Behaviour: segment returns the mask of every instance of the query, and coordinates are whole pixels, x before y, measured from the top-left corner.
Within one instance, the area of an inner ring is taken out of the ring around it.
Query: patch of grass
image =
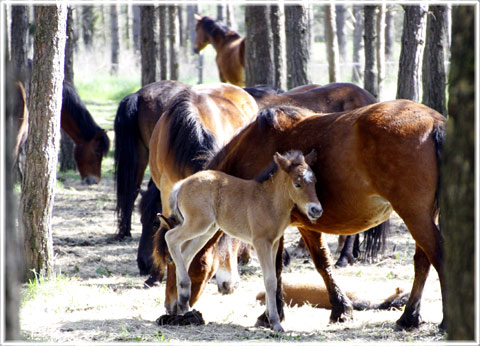
[[[34,272],[35,278],[31,279],[26,283],[21,291],[21,305],[22,307],[28,302],[34,299],[38,296],[52,296],[56,294],[55,292],[63,288],[66,284],[71,283],[72,280],[60,273],[51,278],[46,278]]]

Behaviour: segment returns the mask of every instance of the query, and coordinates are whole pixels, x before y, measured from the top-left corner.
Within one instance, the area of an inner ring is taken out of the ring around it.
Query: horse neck
[[[276,213],[280,215],[288,215],[293,208],[294,207],[294,203],[290,196],[288,191],[287,184],[291,184],[288,174],[279,168],[275,174],[269,179],[262,183],[265,193],[269,195],[272,202],[272,206]]]
[[[240,37],[237,35],[228,35],[224,33],[217,33],[214,37],[212,34],[208,34],[209,41],[217,52],[222,49],[222,47],[226,44],[230,42],[234,39],[235,39]]]
[[[64,132],[68,134],[68,136],[72,139],[75,144],[82,144],[86,142],[86,141],[83,137],[83,136],[82,132],[80,128],[68,111],[66,111],[62,110],[61,117],[61,127]]]

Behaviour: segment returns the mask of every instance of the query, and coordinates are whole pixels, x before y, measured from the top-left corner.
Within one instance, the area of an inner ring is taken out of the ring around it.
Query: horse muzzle
[[[82,185],[91,185],[98,184],[100,182],[100,178],[95,176],[87,175],[82,181]]]
[[[318,218],[320,218],[323,213],[323,209],[320,204],[316,204],[312,203],[307,205],[307,215],[311,222],[316,222]]]

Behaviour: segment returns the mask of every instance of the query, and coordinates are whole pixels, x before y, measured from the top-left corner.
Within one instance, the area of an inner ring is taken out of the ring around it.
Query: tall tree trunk
[[[95,29],[94,28],[94,19],[93,6],[89,5],[83,5],[82,8],[82,27],[83,41],[85,46],[90,49],[93,45],[93,37]]]
[[[119,60],[119,36],[118,13],[118,8],[116,4],[114,5],[110,5],[110,21],[111,43],[111,71],[110,69],[111,74],[117,74],[118,70]]]
[[[67,13],[67,21],[66,28],[67,38],[65,48],[64,77],[65,81],[70,82],[73,86],[74,82],[74,48],[75,40],[73,28],[74,27],[73,16],[73,10],[72,6],[68,6]],[[62,130],[61,131],[60,152],[59,157],[60,171],[65,172],[69,170],[76,170],[76,163],[74,159],[74,149],[75,145],[72,139]]]
[[[183,48],[186,48],[186,40],[185,35],[186,37],[186,31],[184,27],[183,13],[183,9],[182,5],[178,5],[177,7],[176,5],[177,10],[177,14],[178,18],[177,22],[178,26],[178,38],[179,46]]]
[[[446,53],[446,60],[449,61],[450,59],[451,46],[452,26],[451,24],[452,20],[452,5],[447,3],[446,8],[445,21],[446,43],[446,48],[447,46]]]
[[[275,5],[270,5],[270,14],[272,37],[273,50],[274,72],[274,86],[279,89],[284,90],[286,85],[285,76],[284,72],[285,68],[284,58],[285,54],[285,34],[284,21],[282,20],[284,16],[283,10],[283,6]]]
[[[65,4],[56,5],[38,6],[38,14],[34,45],[34,53],[32,79],[32,86],[29,105],[29,135],[26,142],[26,164],[22,187],[21,206],[21,219],[25,234],[25,245],[26,277],[32,279],[37,274],[41,276],[50,277],[54,272],[54,259],[51,220],[56,181],[56,172],[60,127],[60,113],[62,101],[62,89],[63,81],[67,10]]]
[[[226,7],[226,11],[225,16],[226,14],[225,22],[228,27],[235,31],[237,31],[237,24],[235,19],[234,10],[234,6],[231,2],[227,2],[225,6]]]
[[[421,71],[422,59],[425,41],[425,33],[427,8],[423,6],[404,5],[404,21],[402,37],[402,44],[399,65],[399,69],[397,83],[397,92],[396,99],[409,99],[419,103],[421,88]]]
[[[124,22],[124,37],[123,42],[125,42],[125,46],[128,51],[130,48],[130,36],[131,38],[130,32],[130,28],[131,28],[130,24],[131,20],[130,7],[129,5],[121,5],[121,11],[125,19]]]
[[[394,18],[394,5],[389,4],[386,8],[385,21],[385,56],[386,60],[391,60],[393,57],[393,53],[395,37]]]
[[[446,13],[446,6],[443,5],[429,6],[429,11],[427,21],[427,28],[426,41],[423,59],[422,81],[423,89],[423,94],[422,103],[436,110],[446,117],[446,102],[445,93],[446,83],[445,60],[444,52],[446,47],[445,21]]]
[[[345,23],[346,5],[335,5],[335,14],[336,32],[336,36],[338,44],[338,49],[340,61],[344,62],[346,59],[346,34]]]
[[[269,8],[265,5],[254,6],[249,4],[245,9],[245,25],[246,29],[245,46],[245,83],[247,87],[262,84],[275,85],[275,80],[273,54],[273,41],[271,32]]]
[[[363,37],[364,25],[364,13],[363,6],[357,5],[353,5],[353,14],[355,22],[354,24],[353,39],[353,65],[352,78],[353,82],[359,82],[363,80],[363,57],[364,41]]]
[[[310,49],[311,37],[310,32],[311,28],[309,24],[308,10],[305,6],[299,5],[286,5],[284,9],[285,13],[286,50],[287,62],[287,88],[291,89],[297,86],[311,84],[311,80],[309,77]]]
[[[141,25],[141,6],[137,5],[132,5],[133,19],[132,24],[133,40],[133,44],[135,51],[140,51],[140,47]]]
[[[16,79],[22,82],[26,89],[28,96],[28,65],[27,61],[28,55],[28,30],[29,26],[28,19],[28,6],[18,5],[12,5],[11,40],[11,57],[13,73]]]
[[[179,25],[178,23],[177,6],[173,5],[168,5],[169,31],[168,29],[169,37],[169,60],[170,80],[179,80],[179,71],[178,54],[179,50],[178,41],[178,29]]]
[[[224,23],[225,23],[226,13],[226,7],[222,4],[218,4],[217,7],[217,14],[216,19]]]
[[[376,56],[377,66],[377,79],[378,85],[377,89],[378,91],[377,100],[382,101],[384,100],[384,91],[385,67],[385,20],[386,6],[387,5],[383,4],[378,5],[378,10],[376,22],[377,42]]]
[[[452,36],[451,65],[449,79],[449,92],[447,136],[442,155],[441,173],[442,177],[442,186],[440,196],[440,211],[441,228],[444,239],[445,260],[444,264],[446,287],[446,297],[443,297],[446,310],[446,323],[448,339],[458,341],[474,340],[478,325],[476,319],[475,280],[478,265],[475,260],[475,143],[475,90],[477,86],[475,82],[475,6],[453,6],[452,15]]]
[[[186,55],[190,56],[192,51],[193,51],[193,44],[195,41],[196,37],[196,33],[195,29],[197,21],[195,19],[194,14],[199,12],[198,11],[198,5],[187,5],[187,20],[188,36],[188,40],[190,43],[190,52]]]
[[[378,79],[377,75],[376,52],[376,27],[375,23],[377,6],[373,5],[364,6],[364,42],[365,60],[364,83],[364,88],[371,93],[374,97],[378,99]]]
[[[338,43],[335,22],[335,8],[331,5],[324,5],[324,12],[325,16],[324,20],[325,28],[326,43],[327,53],[327,57],[329,68],[329,82],[333,83],[340,79],[339,72],[339,56]]]
[[[160,76],[160,80],[166,80],[167,78],[168,67],[167,44],[166,46],[167,38],[167,5],[160,5],[159,8],[159,48]]]
[[[155,56],[156,48],[155,44],[154,27],[155,22],[154,13],[154,6],[149,5],[141,6],[141,80],[142,86],[155,82],[156,78],[156,67]]]

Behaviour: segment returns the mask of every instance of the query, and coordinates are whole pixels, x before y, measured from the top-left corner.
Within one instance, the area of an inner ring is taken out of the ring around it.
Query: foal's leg
[[[280,332],[284,331],[280,323],[280,318],[277,309],[276,298],[277,280],[275,270],[275,259],[276,251],[278,248],[278,240],[275,245],[264,239],[260,239],[255,241],[253,245],[256,251],[263,274],[266,294],[266,299],[267,313],[271,328],[275,331]]]
[[[331,255],[328,246],[324,240],[323,233],[315,232],[300,227],[298,228],[311,255],[318,273],[319,272],[323,279],[328,292],[332,310],[330,317],[330,322],[344,322],[352,316],[353,306],[350,300],[336,283],[332,275]]]

